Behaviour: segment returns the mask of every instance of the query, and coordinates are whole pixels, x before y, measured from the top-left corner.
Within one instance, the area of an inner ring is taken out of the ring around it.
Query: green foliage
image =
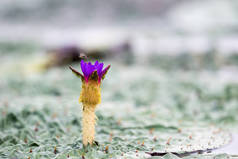
[[[228,129],[237,131],[238,89],[236,82],[232,81],[220,82],[214,74],[210,72],[207,74],[195,71],[170,71],[158,69],[154,67],[142,66],[136,64],[126,68],[120,66],[114,65],[102,85],[102,103],[96,112],[98,119],[96,129],[96,140],[100,144],[92,147],[83,148],[81,137],[81,105],[78,104],[78,98],[81,87],[81,81],[73,77],[71,72],[67,67],[50,69],[48,72],[31,76],[24,76],[19,73],[3,76],[0,86],[0,158],[29,158],[33,159],[44,158],[51,158],[64,159],[68,157],[73,158],[159,158],[167,159],[172,158],[181,158],[173,153],[183,154],[185,152],[218,148],[229,143],[231,139]],[[198,154],[194,153],[182,158],[207,158],[207,159],[233,157],[226,154],[219,155],[213,154]],[[148,153],[154,152],[167,153],[163,156],[151,157]]]

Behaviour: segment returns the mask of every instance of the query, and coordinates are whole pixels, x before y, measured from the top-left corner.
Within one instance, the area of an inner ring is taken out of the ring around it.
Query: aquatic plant
[[[104,63],[99,63],[97,60],[93,65],[90,61],[88,63],[81,60],[81,69],[83,73],[83,74],[79,73],[78,71],[71,67],[70,68],[74,74],[80,78],[81,78],[82,82],[82,88],[79,99],[79,103],[83,103],[83,108],[82,127],[83,141],[83,145],[86,146],[89,144],[92,145],[94,141],[96,117],[95,114],[95,109],[97,106],[101,101],[101,83],[110,67],[110,65],[103,69]]]

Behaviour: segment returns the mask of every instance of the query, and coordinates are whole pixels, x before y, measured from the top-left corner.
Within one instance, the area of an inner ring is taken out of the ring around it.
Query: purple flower
[[[76,75],[81,77],[82,79],[83,77],[86,82],[87,83],[94,73],[96,73],[98,81],[99,84],[101,81],[104,77],[110,67],[110,65],[109,65],[105,68],[103,69],[104,64],[97,61],[93,64],[91,62],[87,62],[89,63],[83,61],[82,59],[81,62],[81,69],[83,73],[83,75],[71,67],[70,68]]]

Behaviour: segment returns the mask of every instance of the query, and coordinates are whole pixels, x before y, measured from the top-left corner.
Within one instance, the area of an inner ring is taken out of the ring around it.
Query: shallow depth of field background
[[[0,158],[76,158],[80,157],[91,158],[152,158],[148,153],[157,152],[174,152],[178,153],[204,151],[203,154],[190,154],[178,157],[170,153],[160,158],[214,158],[236,158],[238,154],[237,146],[238,142],[238,47],[238,0],[232,0],[94,0],[84,1],[80,0],[0,0],[0,144]],[[87,153],[83,150],[81,140],[81,105],[77,102],[81,87],[81,81],[74,76],[67,67],[71,65],[80,71],[80,60],[77,55],[84,52],[90,61],[98,60],[106,64],[111,64],[111,68],[102,84],[102,102],[97,110],[98,121],[96,139],[100,143],[98,147],[89,149]],[[53,60],[52,64],[45,66],[49,59]],[[206,152],[212,150],[211,154]]]

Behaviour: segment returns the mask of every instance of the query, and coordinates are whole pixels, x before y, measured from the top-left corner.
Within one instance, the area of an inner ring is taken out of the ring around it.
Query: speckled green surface
[[[130,66],[126,66],[110,61],[106,61],[106,63],[111,63],[112,67],[102,86],[102,102],[99,106],[96,113],[98,118],[96,129],[96,140],[100,145],[83,149],[81,139],[81,105],[77,103],[81,85],[81,81],[75,77],[67,67],[54,68],[46,72],[30,75],[23,74],[21,69],[18,71],[5,73],[1,78],[0,89],[0,158],[29,158],[33,159],[42,158],[144,158],[163,158],[161,157],[152,157],[146,152],[173,152],[182,153],[188,151],[211,149],[223,146],[229,143],[231,139],[230,132],[237,132],[238,92],[238,85],[235,81],[225,80],[221,77],[222,70],[214,71],[184,71],[180,70],[174,71],[162,70],[155,66],[149,65],[135,64]],[[232,158],[232,156],[221,154],[206,153],[204,154],[194,154],[183,158]],[[163,157],[164,159],[175,158],[175,155],[169,153]],[[73,67],[80,67],[77,64]],[[11,58],[19,63],[16,59]]]

